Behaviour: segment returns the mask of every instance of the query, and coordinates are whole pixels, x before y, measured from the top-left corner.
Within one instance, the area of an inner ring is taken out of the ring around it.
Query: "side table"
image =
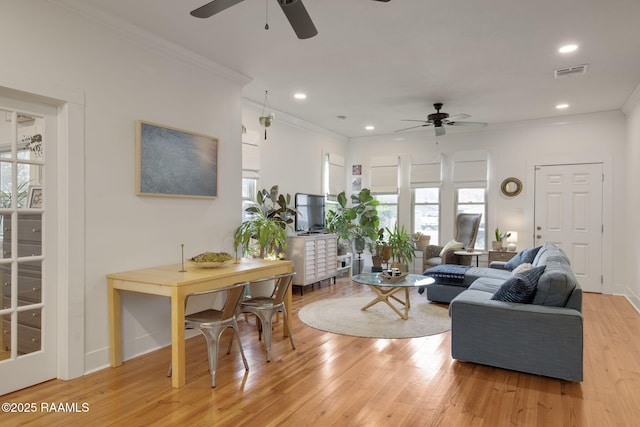
[[[479,256],[487,254],[485,253],[487,252],[476,251],[470,252],[466,251],[462,250],[464,251],[455,251],[454,254],[458,256],[464,256],[475,257],[476,259],[476,266],[479,267]]]
[[[506,262],[512,259],[517,253],[516,251],[495,251],[491,250],[489,251],[488,260],[488,264],[490,265],[492,261],[497,261]]]

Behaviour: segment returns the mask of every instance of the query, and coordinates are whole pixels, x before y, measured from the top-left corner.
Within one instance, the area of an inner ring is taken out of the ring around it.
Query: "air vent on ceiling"
[[[578,65],[570,67],[558,69],[554,70],[554,77],[557,78],[575,75],[579,75],[586,74],[587,68],[587,64],[581,64],[583,65]]]

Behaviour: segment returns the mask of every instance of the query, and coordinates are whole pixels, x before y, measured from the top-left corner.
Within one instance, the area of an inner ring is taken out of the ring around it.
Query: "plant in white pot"
[[[495,230],[495,241],[492,241],[492,249],[495,250],[503,250],[505,241],[511,235],[509,232],[505,233],[501,233],[497,227]]]
[[[294,222],[296,210],[290,207],[291,199],[290,193],[286,195],[279,194],[279,189],[276,184],[269,191],[265,189],[258,191],[256,199],[258,203],[245,209],[250,219],[244,222],[234,231],[234,244],[236,248],[240,246],[245,256],[247,255],[265,259],[269,258],[273,259],[277,258],[287,250],[287,227]],[[250,296],[269,296],[274,286],[269,287],[262,284],[257,287],[251,287]]]
[[[287,227],[294,222],[296,210],[290,207],[291,196],[279,194],[278,186],[274,185],[269,191],[265,189],[258,191],[256,199],[258,204],[244,209],[250,218],[244,222],[234,231],[234,247],[242,246],[244,254],[252,254],[260,258],[274,258],[286,250]],[[256,244],[258,248],[257,254],[254,249]]]

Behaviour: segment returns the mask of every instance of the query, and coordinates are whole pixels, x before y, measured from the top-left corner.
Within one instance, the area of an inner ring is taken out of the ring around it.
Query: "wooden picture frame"
[[[136,127],[136,195],[148,196],[202,198],[217,198],[217,169],[218,139],[213,137],[144,121],[138,120]]]
[[[515,177],[509,177],[504,179],[501,185],[501,190],[504,195],[508,197],[514,197],[521,193],[523,185],[521,180]]]
[[[43,191],[41,186],[33,186],[29,188],[28,201],[28,208],[42,208],[43,204]]]

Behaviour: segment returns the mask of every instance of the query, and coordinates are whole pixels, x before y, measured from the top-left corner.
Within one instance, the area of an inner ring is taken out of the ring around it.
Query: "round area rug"
[[[426,298],[412,300],[407,320],[402,320],[385,302],[380,302],[364,311],[360,309],[374,299],[373,293],[370,297],[358,297],[336,298],[317,301],[302,307],[298,313],[299,320],[313,328],[329,332],[360,337],[375,338],[409,338],[420,337],[442,333],[451,329],[451,323],[447,309],[429,302]]]

